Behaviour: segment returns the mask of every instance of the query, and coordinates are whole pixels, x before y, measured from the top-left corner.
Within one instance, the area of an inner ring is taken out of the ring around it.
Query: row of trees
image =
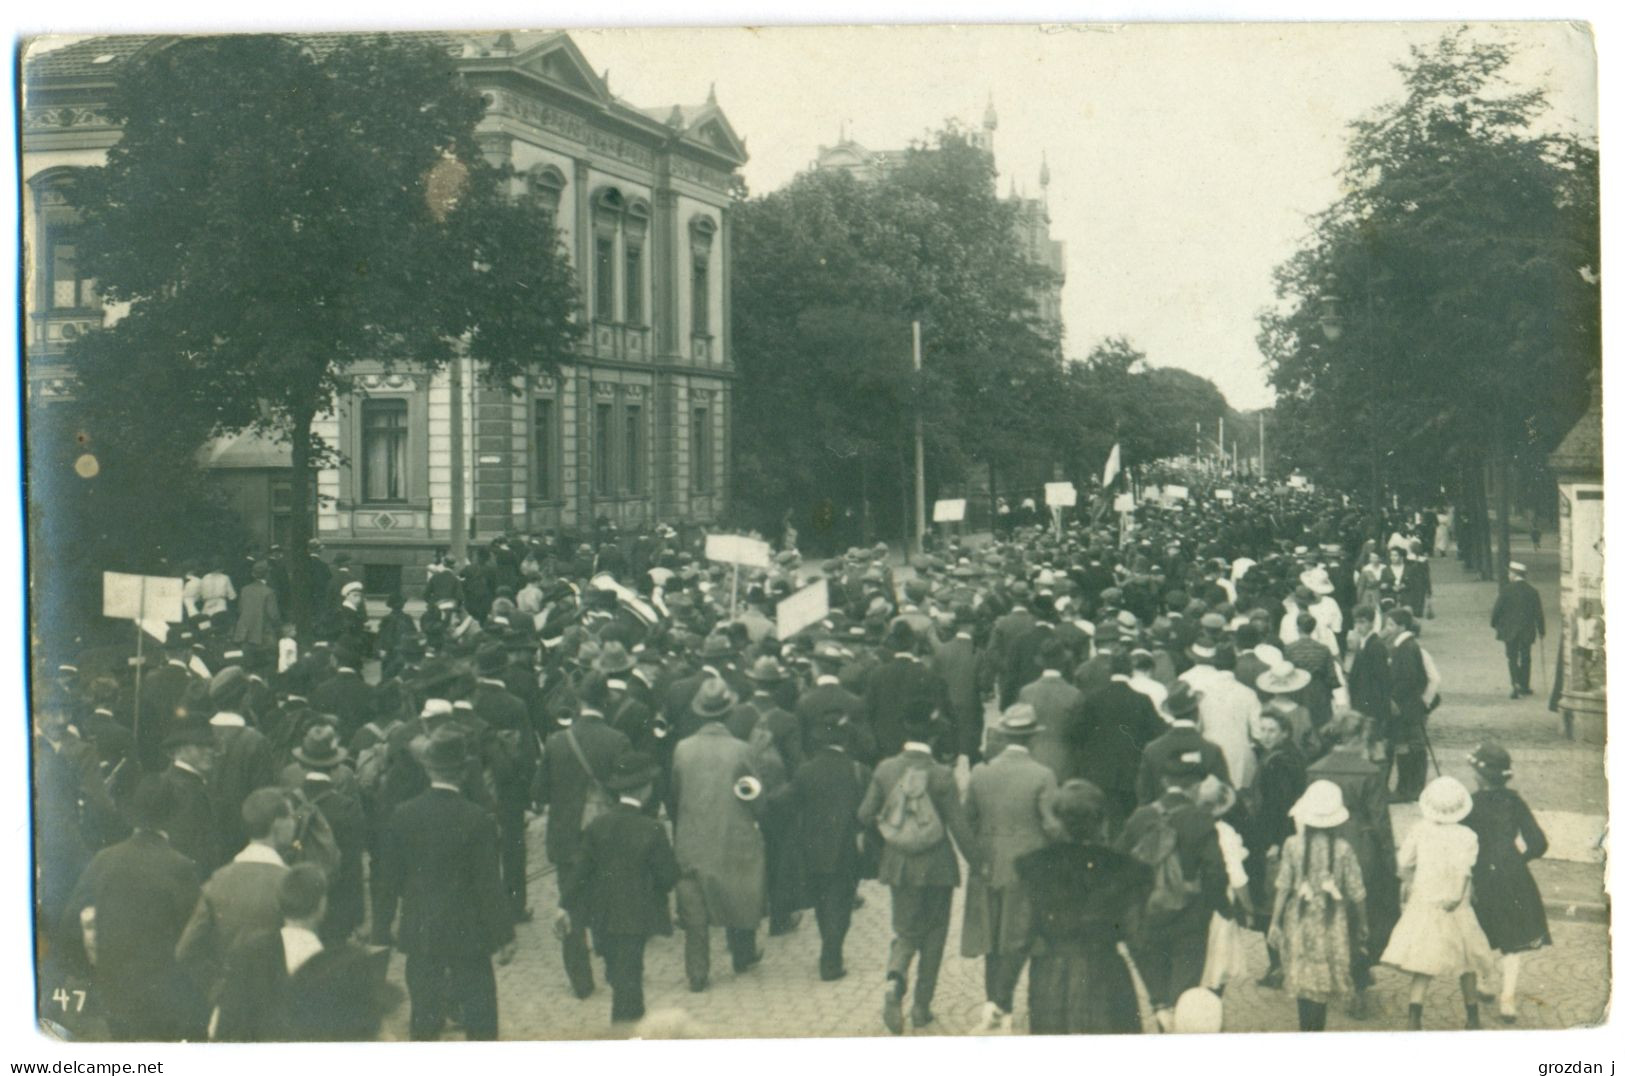
[[[992,157],[951,124],[878,179],[860,180],[841,170],[807,172],[777,191],[743,203],[736,218],[735,357],[740,375],[736,413],[736,499],[761,527],[772,527],[786,508],[802,510],[798,525],[835,542],[905,531],[913,478],[913,417],[924,417],[928,496],[962,492],[971,476],[985,472],[994,496],[1031,497],[1056,468],[1075,481],[1096,473],[1119,438],[1127,460],[1142,462],[1193,450],[1198,420],[1212,428],[1227,405],[1212,383],[1180,369],[1152,368],[1127,339],[1107,339],[1081,361],[1064,361],[1060,327],[1039,317],[1035,295],[1058,283],[1048,269],[1027,259],[1016,238],[1017,205],[997,197]],[[922,323],[923,369],[914,373],[910,322]]]
[[[1290,462],[1379,504],[1391,494],[1426,501],[1448,497],[1478,521],[1488,519],[1493,488],[1500,543],[1496,564],[1506,563],[1512,489],[1542,484],[1545,458],[1588,404],[1588,379],[1601,368],[1597,149],[1591,141],[1551,126],[1545,92],[1508,83],[1513,47],[1459,30],[1446,33],[1396,66],[1404,78],[1405,95],[1352,125],[1343,172],[1345,195],[1314,218],[1311,240],[1275,273],[1281,307],[1262,316],[1259,339],[1277,395],[1278,446]],[[1490,568],[1488,527],[1474,531],[1480,568]]]

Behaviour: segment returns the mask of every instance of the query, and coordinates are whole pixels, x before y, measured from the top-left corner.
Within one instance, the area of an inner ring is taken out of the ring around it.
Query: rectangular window
[[[49,274],[49,308],[56,310],[74,310],[95,307],[93,282],[80,275],[76,244],[69,234],[59,233],[51,237],[48,262]]]
[[[633,325],[640,325],[643,321],[643,276],[641,268],[642,251],[640,246],[629,243],[626,248],[624,274],[626,293],[625,303],[626,321]]]
[[[625,451],[624,468],[625,480],[624,487],[627,493],[636,495],[642,493],[644,488],[644,443],[643,414],[641,405],[628,405],[624,412],[624,437]]]
[[[595,239],[594,300],[594,311],[596,319],[613,322],[615,313],[614,250],[614,238],[607,236],[600,236]]]
[[[712,449],[711,430],[708,407],[695,407],[692,413],[691,428],[691,465],[693,477],[693,488],[696,493],[707,493],[710,488],[712,473]]]
[[[598,496],[607,497],[613,495],[613,406],[607,403],[599,403],[595,409],[595,456],[594,461],[595,491]]]
[[[709,335],[710,298],[708,258],[696,258],[692,266],[691,309],[692,334],[697,335]]]
[[[555,401],[547,398],[537,398],[534,402],[533,436],[534,440],[534,479],[533,496],[538,500],[550,500],[556,497],[554,473],[557,455],[556,444],[557,431]]]
[[[403,399],[377,399],[362,401],[362,500],[367,503],[401,502],[407,499],[407,401]]]

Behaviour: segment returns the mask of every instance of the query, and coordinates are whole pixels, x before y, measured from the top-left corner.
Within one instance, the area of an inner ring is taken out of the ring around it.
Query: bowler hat
[[[733,643],[725,632],[717,631],[706,636],[699,655],[701,659],[711,659],[731,657],[734,652]]]
[[[1025,737],[1033,735],[1040,731],[1042,727],[1038,722],[1036,712],[1032,705],[1025,703],[1016,703],[1005,710],[992,724],[991,731],[1010,737]]]
[[[1163,705],[1165,713],[1174,718],[1181,718],[1196,712],[1202,693],[1191,688],[1186,681],[1176,680],[1169,690]]]
[[[616,759],[611,773],[603,782],[606,788],[614,792],[622,792],[637,789],[654,782],[660,771],[653,757],[643,752],[628,749]]]
[[[787,678],[783,669],[774,658],[766,655],[757,659],[747,671],[745,675],[754,682],[765,684],[781,683]]]
[[[616,641],[605,642],[598,657],[593,664],[594,671],[606,674],[625,672],[635,667],[635,663],[623,644]]]
[[[451,727],[443,727],[435,730],[429,737],[423,758],[425,767],[433,772],[445,773],[460,770],[467,762],[466,738],[461,730]]]

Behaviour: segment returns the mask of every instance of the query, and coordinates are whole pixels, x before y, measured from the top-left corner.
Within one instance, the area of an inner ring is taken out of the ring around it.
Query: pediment
[[[563,33],[534,46],[515,59],[515,65],[532,74],[580,95],[601,101],[608,101],[610,96],[602,80],[591,68],[577,46]]]

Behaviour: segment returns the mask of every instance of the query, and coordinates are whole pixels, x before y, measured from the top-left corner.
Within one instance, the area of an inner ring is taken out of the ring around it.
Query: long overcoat
[[[766,851],[753,807],[735,796],[734,786],[741,776],[757,776],[750,760],[748,745],[733,736],[721,722],[709,722],[676,745],[671,785],[675,806],[675,850],[684,888],[697,888],[704,901],[707,921],[714,926],[753,930],[766,913]]]

